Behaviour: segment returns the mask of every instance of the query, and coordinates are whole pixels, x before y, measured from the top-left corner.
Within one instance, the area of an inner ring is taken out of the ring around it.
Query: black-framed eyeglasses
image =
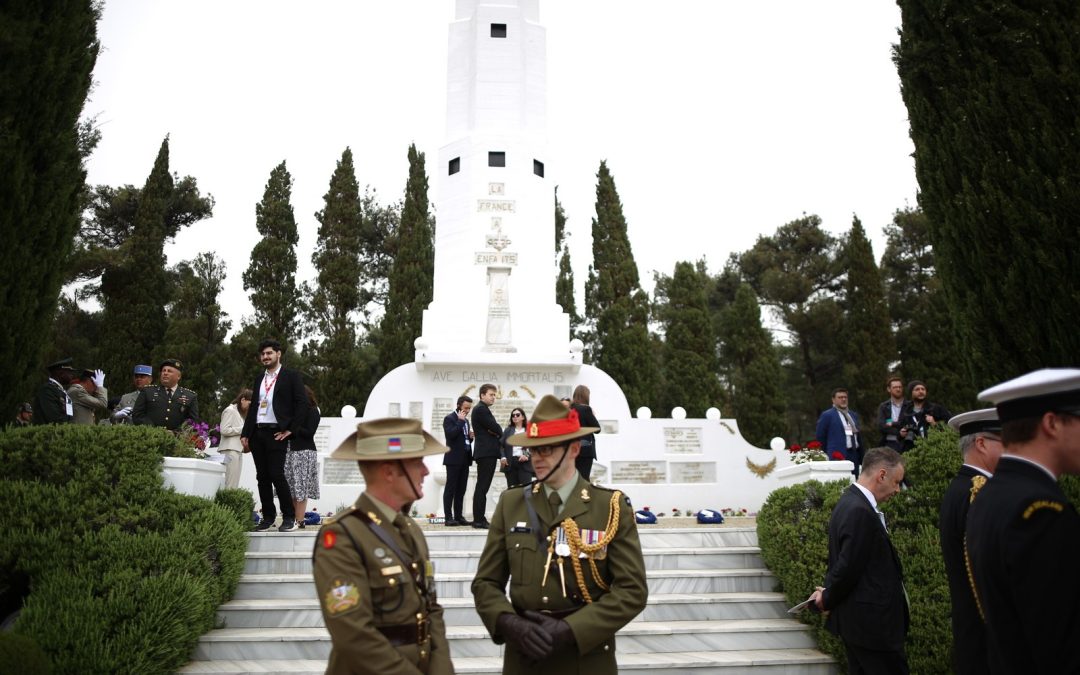
[[[541,457],[549,457],[558,449],[567,447],[564,443],[563,445],[540,446],[532,447],[531,449],[531,454],[540,456]]]

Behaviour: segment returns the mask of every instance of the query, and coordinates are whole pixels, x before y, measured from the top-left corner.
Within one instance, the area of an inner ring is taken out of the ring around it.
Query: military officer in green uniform
[[[990,673],[1080,673],[1080,612],[1077,607],[1080,596],[1080,516],[1057,482],[1061,474],[1080,475],[1080,368],[1040,369],[981,392],[978,398],[994,403],[999,417],[1004,450],[995,470],[969,507],[965,545],[969,576],[978,609],[985,621]]]
[[[647,600],[646,572],[634,515],[628,499],[618,492],[590,484],[579,475],[574,463],[580,451],[579,439],[599,431],[593,427],[581,427],[575,410],[564,407],[555,396],[543,396],[524,432],[508,438],[508,444],[529,448],[537,478],[534,483],[502,492],[472,586],[477,612],[496,643],[506,643],[503,673],[616,674],[615,633],[643,610]]]
[[[159,370],[159,384],[147,386],[140,390],[131,414],[132,420],[136,425],[147,425],[163,427],[171,431],[177,431],[185,421],[197,422],[199,419],[196,392],[179,386],[183,367],[181,361],[174,359],[167,359],[161,363]]]
[[[327,674],[416,675],[445,675],[454,673],[446,638],[442,607],[437,603],[432,562],[421,529],[407,514],[413,501],[422,498],[424,477],[429,473],[423,456],[446,453],[447,449],[426,432],[416,420],[389,418],[363,422],[329,457],[357,461],[366,487],[353,507],[337,514],[319,530],[313,554],[315,585],[332,645]]]

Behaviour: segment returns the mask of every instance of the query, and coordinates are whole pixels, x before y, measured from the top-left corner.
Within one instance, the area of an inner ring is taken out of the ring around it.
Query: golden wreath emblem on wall
[[[776,457],[766,464],[759,465],[746,458],[746,466],[751,472],[760,478],[763,479],[775,470],[777,463]]]

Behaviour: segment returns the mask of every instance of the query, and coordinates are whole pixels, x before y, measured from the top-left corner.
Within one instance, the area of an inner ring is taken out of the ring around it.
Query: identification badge
[[[402,568],[398,565],[394,565],[380,569],[382,576],[392,576],[397,575],[402,573]]]
[[[262,399],[261,401],[260,399],[260,406],[259,404],[260,411],[264,411],[267,410],[268,406],[268,402],[266,399]]]

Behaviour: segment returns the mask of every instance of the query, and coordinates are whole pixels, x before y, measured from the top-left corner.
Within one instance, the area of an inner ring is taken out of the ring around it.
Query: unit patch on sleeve
[[[358,588],[353,584],[336,579],[332,588],[328,591],[324,597],[324,604],[327,613],[331,616],[336,616],[344,613],[354,608],[359,604],[360,598],[360,594]]]

